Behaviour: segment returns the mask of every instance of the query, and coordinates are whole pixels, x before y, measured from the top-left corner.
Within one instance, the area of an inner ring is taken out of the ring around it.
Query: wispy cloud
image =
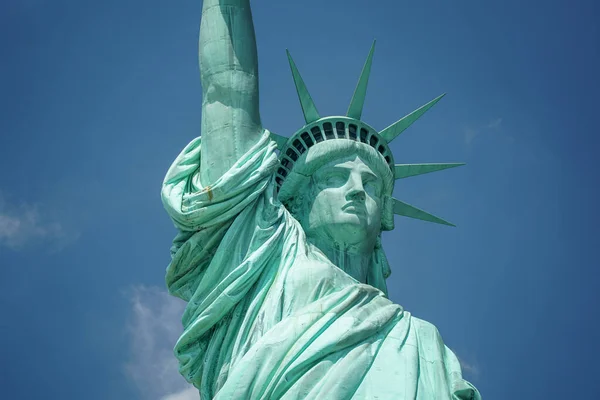
[[[172,349],[182,330],[181,319],[185,305],[182,301],[170,295],[164,290],[154,287],[141,286],[132,287],[127,293],[131,306],[131,316],[128,328],[131,356],[125,367],[127,375],[137,387],[144,399],[179,400],[199,400],[198,391],[185,382],[178,372],[178,366]]]
[[[481,369],[476,361],[471,360],[467,361],[463,356],[458,355],[454,349],[452,350],[457,357],[459,361],[464,377],[468,380],[477,379],[481,373]]]
[[[466,144],[470,145],[474,140],[476,138],[483,134],[497,133],[502,131],[502,126],[503,118],[499,117],[490,121],[486,124],[477,127],[469,126],[464,129],[464,139]],[[506,136],[512,141],[514,141],[512,137]]]
[[[79,233],[67,230],[60,222],[51,219],[48,211],[42,205],[22,203],[18,205],[8,203],[0,192],[0,246],[4,246],[14,250],[18,250],[23,248],[30,244],[43,242],[52,245],[53,251],[58,251],[79,237]]]
[[[465,140],[466,144],[471,144],[471,143],[475,137],[479,134],[480,131],[472,128],[466,128],[465,131]]]
[[[171,394],[164,397],[160,400],[198,400],[199,398],[199,394],[197,389],[193,387],[192,387],[185,389],[177,393]]]
[[[490,121],[487,126],[488,129],[497,130],[499,130],[501,126],[502,120],[502,118],[497,118],[497,119]]]
[[[480,373],[480,369],[479,368],[476,364],[472,363],[470,363],[464,360],[459,358],[459,361],[463,372],[471,375],[475,377],[478,377]]]

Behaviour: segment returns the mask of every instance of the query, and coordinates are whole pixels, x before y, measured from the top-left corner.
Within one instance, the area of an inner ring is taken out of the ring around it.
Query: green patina
[[[478,391],[463,379],[457,357],[445,346],[435,326],[415,317],[387,298],[386,280],[391,268],[381,246],[381,233],[394,227],[394,214],[450,225],[447,221],[391,197],[395,180],[455,167],[464,164],[395,164],[388,144],[441,99],[442,95],[379,132],[360,121],[374,52],[374,44],[364,66],[346,116],[321,117],[288,51],[288,58],[307,125],[288,138],[272,134],[261,126],[259,107],[257,52],[249,0],[204,0],[199,49],[203,92],[202,137],[194,139],[179,155],[164,178],[162,200],[179,233],[175,239],[166,278],[170,293],[188,302],[182,321],[185,329],[175,347],[181,374],[198,388],[202,399],[366,399],[480,399]]]

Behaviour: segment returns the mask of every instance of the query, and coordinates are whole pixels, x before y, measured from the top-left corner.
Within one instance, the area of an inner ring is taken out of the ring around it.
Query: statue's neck
[[[373,250],[367,251],[352,246],[334,243],[329,238],[313,237],[309,237],[308,241],[319,249],[335,265],[361,283],[366,283],[369,269],[371,265],[372,255]]]

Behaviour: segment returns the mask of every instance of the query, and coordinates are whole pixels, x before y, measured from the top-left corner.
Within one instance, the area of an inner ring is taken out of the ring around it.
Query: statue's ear
[[[382,213],[381,218],[382,230],[389,231],[394,229],[394,221],[393,202],[393,198],[389,195],[383,195],[382,202],[382,207],[381,209]]]

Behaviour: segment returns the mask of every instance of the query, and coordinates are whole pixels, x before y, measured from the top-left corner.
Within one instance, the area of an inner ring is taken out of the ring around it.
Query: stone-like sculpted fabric
[[[170,293],[188,302],[183,318],[184,331],[174,348],[182,375],[199,389],[202,399],[481,399],[477,390],[462,378],[458,358],[444,345],[436,327],[412,316],[387,298],[384,292],[370,285],[361,284],[329,261],[317,248],[307,242],[301,226],[275,198],[272,177],[277,164],[275,146],[266,130],[260,141],[210,187],[203,187],[200,181],[200,138],[193,140],[176,159],[165,177],[162,192],[163,203],[179,231],[172,248],[172,261],[167,270],[166,280]]]

